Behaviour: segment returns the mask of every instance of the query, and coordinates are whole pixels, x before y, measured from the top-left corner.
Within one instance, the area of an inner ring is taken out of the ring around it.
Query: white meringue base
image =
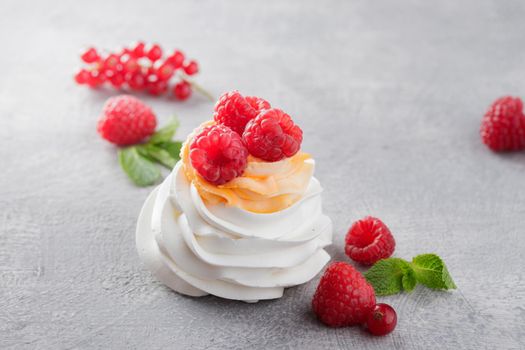
[[[257,214],[230,207],[208,208],[202,201],[195,188],[186,179],[179,163],[168,178],[149,195],[142,209],[137,223],[136,242],[139,255],[146,265],[161,282],[179,293],[192,296],[200,296],[211,294],[224,298],[252,302],[264,299],[273,299],[281,297],[285,288],[305,283],[314,277],[331,258],[323,248],[331,243],[332,229],[331,219],[321,213],[320,188],[318,181],[313,178],[308,190],[303,199],[289,208],[275,214]]]

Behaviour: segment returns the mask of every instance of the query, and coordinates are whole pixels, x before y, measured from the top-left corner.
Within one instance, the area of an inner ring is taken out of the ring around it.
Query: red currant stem
[[[201,86],[194,81],[188,79],[188,78],[186,75],[180,74],[181,78],[182,79],[188,82],[192,87],[194,89],[198,92],[203,95],[207,98],[212,102],[216,102],[216,98],[209,92]]]

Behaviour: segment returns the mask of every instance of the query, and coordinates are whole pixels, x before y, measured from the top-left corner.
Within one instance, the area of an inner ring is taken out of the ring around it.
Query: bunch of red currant
[[[107,83],[117,89],[144,91],[153,95],[162,95],[170,90],[177,99],[184,100],[190,97],[194,89],[210,97],[208,93],[199,86],[187,78],[199,72],[199,65],[195,60],[187,59],[182,51],[176,50],[169,55],[163,56],[163,49],[158,44],[147,45],[141,41],[130,47],[125,47],[116,53],[110,53],[103,55],[93,47],[88,48],[80,57],[89,66],[78,71],[75,76],[75,81],[79,84],[95,88]],[[170,85],[171,79],[175,79],[175,83]]]

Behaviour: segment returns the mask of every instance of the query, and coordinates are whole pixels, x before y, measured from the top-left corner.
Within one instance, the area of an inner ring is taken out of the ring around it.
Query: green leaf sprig
[[[155,163],[162,165],[171,170],[180,158],[179,154],[182,146],[182,142],[172,140],[178,128],[179,122],[174,117],[168,124],[154,133],[149,139],[147,143],[132,146],[120,149],[118,153],[119,164],[127,175],[135,185],[143,187],[152,185],[158,182],[162,175],[160,170]]]
[[[440,257],[434,254],[422,254],[413,258],[411,262],[398,258],[390,258],[381,260],[376,263],[364,274],[366,279],[374,288],[376,295],[382,296],[395,294],[404,291],[411,292],[415,287],[419,283],[433,289],[438,289],[442,290],[455,289],[456,287],[444,263]]]

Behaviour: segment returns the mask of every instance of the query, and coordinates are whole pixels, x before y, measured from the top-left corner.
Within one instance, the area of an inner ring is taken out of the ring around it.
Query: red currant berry
[[[130,73],[134,73],[138,71],[140,67],[136,59],[132,58],[130,58],[124,65],[124,69],[125,71]]]
[[[108,78],[108,79],[112,86],[113,86],[117,89],[121,88],[124,82],[124,75],[121,73],[117,73],[112,76]]]
[[[99,72],[97,71],[91,71],[87,80],[87,83],[89,87],[95,88],[99,86],[104,82],[105,78],[105,76]]]
[[[151,82],[147,84],[147,92],[151,94],[156,96],[160,95],[164,93],[168,90],[168,85],[167,81],[159,80],[155,82]]]
[[[172,77],[174,73],[174,69],[171,63],[168,62],[164,62],[156,71],[157,77],[161,80],[168,80]]]
[[[158,81],[159,79],[159,78],[156,71],[153,67],[149,67],[147,71],[146,78],[147,83],[154,83]]]
[[[397,322],[397,316],[395,311],[389,304],[378,303],[374,307],[367,316],[366,325],[369,332],[374,335],[381,336],[385,335],[393,331],[396,326]]]
[[[146,84],[146,78],[141,72],[137,72],[133,74],[129,77],[128,83],[129,87],[134,90],[143,90]]]
[[[198,64],[197,62],[192,60],[185,65],[184,68],[185,73],[189,75],[193,75],[197,73],[199,69]]]
[[[106,78],[109,79],[116,75],[116,70],[99,70],[100,73],[105,75]]]
[[[120,58],[119,56],[115,54],[110,54],[104,61],[103,68],[106,70],[116,70],[120,62]]]
[[[172,55],[168,57],[166,61],[172,64],[175,70],[181,67],[182,67],[185,57],[183,53],[181,51],[177,50],[172,54]]]
[[[89,63],[93,63],[99,60],[100,58],[99,54],[97,53],[96,49],[91,47],[92,48],[88,48],[81,56],[81,58],[84,62]]]
[[[154,62],[160,58],[162,57],[162,50],[159,45],[155,44],[154,44],[147,53],[147,57],[153,62]]]
[[[180,100],[185,100],[189,98],[191,96],[192,92],[191,84],[186,81],[181,81],[175,85],[173,89],[173,93],[176,98]]]
[[[127,56],[132,55],[132,50],[128,48],[125,48],[121,49],[121,50],[119,54],[121,56],[127,55],[129,55]]]
[[[86,84],[88,81],[90,77],[90,72],[84,69],[81,69],[80,71],[76,73],[74,77],[75,81],[79,84]]]
[[[145,56],[145,45],[144,43],[139,41],[139,42],[136,43],[131,50],[133,57],[137,58],[141,58]]]

